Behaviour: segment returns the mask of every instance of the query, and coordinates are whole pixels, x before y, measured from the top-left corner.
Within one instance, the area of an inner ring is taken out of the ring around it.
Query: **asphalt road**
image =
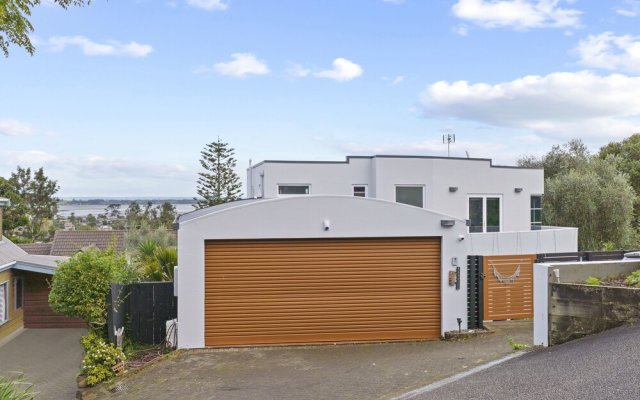
[[[555,400],[592,399],[640,399],[640,325],[623,327],[547,349],[533,351],[527,354],[434,390],[434,391],[416,396],[416,400],[478,399],[489,400],[535,400],[551,399]]]

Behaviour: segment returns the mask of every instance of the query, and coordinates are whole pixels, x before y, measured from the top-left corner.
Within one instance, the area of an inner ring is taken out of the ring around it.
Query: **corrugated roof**
[[[50,255],[53,243],[30,243],[26,244],[18,244],[19,247],[31,255]]]
[[[95,247],[101,250],[106,250],[111,245],[115,246],[115,251],[122,252],[125,250],[125,243],[126,231],[120,230],[115,230],[111,231],[56,231],[50,255],[55,256],[71,256],[81,250],[87,248]]]

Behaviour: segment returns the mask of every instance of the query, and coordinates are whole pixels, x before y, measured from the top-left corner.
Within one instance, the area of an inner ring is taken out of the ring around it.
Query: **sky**
[[[42,167],[60,185],[59,197],[195,196],[201,148],[218,137],[235,149],[238,173],[244,181],[248,164],[268,159],[305,160],[343,160],[348,155],[400,154],[407,155],[447,155],[442,134],[455,133],[450,155],[493,159],[496,164],[512,165],[523,154],[540,155],[572,138],[581,138],[592,150],[640,131],[640,0],[117,0],[93,0],[89,6],[64,10],[49,0],[33,9],[35,56],[13,45],[8,58],[0,58],[0,176],[7,176],[18,166]]]

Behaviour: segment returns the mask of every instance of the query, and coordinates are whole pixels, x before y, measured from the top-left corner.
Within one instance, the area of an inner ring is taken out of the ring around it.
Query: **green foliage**
[[[141,243],[145,241],[151,241],[160,247],[173,247],[177,246],[177,238],[175,233],[166,229],[164,226],[156,229],[151,226],[151,225],[144,223],[139,228],[128,231],[126,237],[126,245],[127,253],[132,254],[136,253]]]
[[[204,208],[228,202],[237,200],[241,198],[241,184],[240,179],[235,170],[237,162],[234,156],[234,150],[226,143],[221,142],[219,137],[216,142],[212,142],[206,145],[201,152],[200,164],[204,171],[199,173],[197,192],[201,199],[193,199],[197,201],[196,208]]]
[[[615,245],[613,242],[609,241],[602,243],[601,250],[604,251],[611,251],[615,250]]]
[[[140,243],[134,257],[134,262],[142,273],[145,280],[158,281],[173,281],[173,269],[177,264],[177,247],[164,247],[151,240],[145,240]]]
[[[34,386],[31,384],[24,381],[23,375],[19,375],[14,377],[8,377],[0,376],[0,400],[31,400],[35,398]]]
[[[530,347],[528,346],[530,345],[515,342],[513,338],[509,338],[508,341],[513,350],[522,350]]]
[[[104,251],[91,249],[76,254],[67,261],[61,263],[54,273],[49,296],[49,303],[54,311],[72,317],[78,317],[86,320],[93,329],[98,329],[106,324],[107,306],[107,295],[111,283],[129,283],[137,279],[138,275],[134,268],[128,265],[126,255],[117,253],[111,249]]]
[[[596,277],[590,276],[583,282],[587,285],[599,286],[602,284],[600,279]]]
[[[616,168],[628,175],[629,181],[637,194],[640,194],[640,133],[636,133],[620,142],[612,142],[607,145],[602,147],[598,155],[602,159],[606,159],[611,156],[615,156]],[[640,223],[640,201],[636,200],[634,208],[636,224]]]
[[[578,242],[580,250],[593,250],[601,248],[602,243],[610,242],[612,247],[625,248],[634,238],[632,226],[633,206],[636,194],[628,182],[627,176],[616,169],[615,164],[610,158],[605,160],[591,157],[586,161],[578,163],[576,168],[558,174],[545,180],[545,192],[543,206],[543,219],[546,225],[569,226],[579,228]]]
[[[24,227],[24,236],[32,240],[47,239],[53,229],[52,221],[57,213],[57,201],[55,195],[59,189],[56,181],[52,180],[45,175],[43,167],[34,172],[29,168],[22,168],[18,166],[16,171],[12,173],[9,179],[0,179],[0,196],[9,198],[13,204],[5,210],[4,222],[6,230],[10,232],[20,227]]]
[[[545,178],[553,178],[561,174],[568,173],[566,172],[584,167],[592,157],[584,143],[579,139],[573,139],[563,145],[554,145],[550,151],[545,155],[541,157],[529,156],[523,156],[517,162],[519,166],[534,168],[544,168],[545,174]]]
[[[30,39],[29,34],[33,32],[34,28],[29,19],[31,15],[33,7],[40,4],[42,0],[2,0],[0,3],[0,48],[7,58],[9,54],[9,45],[14,44],[25,49],[33,56],[35,49]],[[53,1],[65,9],[70,6],[81,6],[85,4],[89,4],[91,0],[55,0]]]
[[[82,337],[80,341],[84,349],[84,356],[81,367],[81,373],[85,375],[87,384],[93,386],[114,376],[112,367],[118,363],[126,360],[125,354],[119,349],[112,344],[106,342],[101,336],[94,332],[89,332],[87,335]]]
[[[625,280],[626,284],[631,286],[640,287],[640,270],[636,270],[631,273]]]

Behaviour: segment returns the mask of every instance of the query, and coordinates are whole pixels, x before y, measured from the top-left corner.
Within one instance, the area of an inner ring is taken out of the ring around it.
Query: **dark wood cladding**
[[[441,333],[441,244],[439,238],[369,238],[365,239],[325,239],[206,241],[205,246],[205,346],[223,346],[392,340],[433,339],[439,338]]]
[[[57,314],[50,308],[48,301],[48,297],[50,289],[49,284],[52,276],[49,275],[34,273],[25,273],[25,280],[24,325],[25,328],[81,328],[87,326],[84,320],[74,318],[70,318],[63,315]]]

